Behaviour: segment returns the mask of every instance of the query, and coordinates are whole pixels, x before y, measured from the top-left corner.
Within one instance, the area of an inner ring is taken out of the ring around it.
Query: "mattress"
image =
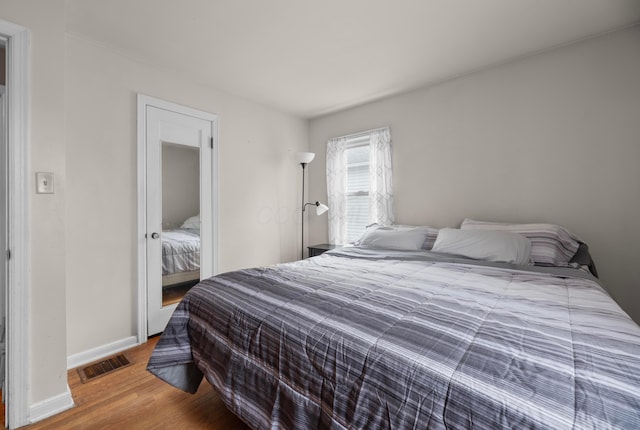
[[[525,428],[538,429],[639,428],[640,412],[640,328],[616,304],[593,276],[582,270],[477,262],[424,251],[394,252],[343,248],[311,259],[269,267],[235,271],[209,278],[190,290],[172,316],[149,361],[147,370],[182,390],[194,393],[204,376],[217,390],[229,409],[252,428],[403,429],[485,428],[498,429]]]

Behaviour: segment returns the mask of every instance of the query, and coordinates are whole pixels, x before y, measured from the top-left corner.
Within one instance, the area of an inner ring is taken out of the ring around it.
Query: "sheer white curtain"
[[[369,192],[369,223],[377,223],[383,225],[390,225],[394,222],[393,205],[392,176],[391,141],[391,136],[389,127],[371,131],[370,139]]]
[[[346,216],[347,202],[347,166],[345,149],[348,138],[342,137],[340,138],[330,139],[327,143],[327,186],[328,200],[327,204],[329,208],[328,217],[328,224],[329,242],[333,244],[342,244],[346,243],[346,230],[347,220]]]
[[[346,151],[349,147],[349,142],[360,138],[366,134],[369,138],[369,215],[368,224],[375,223],[386,225],[392,224],[394,220],[393,211],[391,140],[390,128],[382,128],[363,133],[331,139],[327,143],[327,186],[329,213],[328,219],[329,241],[334,244],[347,244],[347,204],[348,200],[347,187],[347,176],[348,172]]]

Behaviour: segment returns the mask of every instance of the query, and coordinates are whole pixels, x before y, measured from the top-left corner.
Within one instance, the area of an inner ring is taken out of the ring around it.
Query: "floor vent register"
[[[81,367],[77,369],[79,375],[82,383],[88,382],[94,379],[111,373],[115,371],[131,365],[132,363],[125,354],[117,354],[94,363]]]

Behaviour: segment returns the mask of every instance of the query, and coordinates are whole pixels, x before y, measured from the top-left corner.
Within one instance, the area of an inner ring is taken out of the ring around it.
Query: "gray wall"
[[[564,225],[589,244],[603,280],[616,300],[636,321],[640,322],[640,266],[637,262],[640,229],[640,27],[634,27],[460,77],[437,85],[316,119],[310,121],[310,150],[318,154],[309,169],[310,199],[326,199],[325,166],[325,147],[328,138],[381,126],[390,126],[393,139],[395,210],[397,223],[457,227],[464,217],[511,222],[549,222]],[[326,217],[310,217],[310,243],[326,242],[327,237]]]
[[[66,169],[66,233],[67,355],[74,355],[127,338],[136,333],[137,313],[137,219],[136,94],[140,93],[218,115],[219,121],[219,271],[226,271],[244,267],[267,265],[297,259],[300,229],[295,215],[299,196],[299,168],[293,160],[293,153],[307,148],[308,128],[307,121],[198,84],[179,74],[124,56],[113,50],[80,37],[67,34],[65,63]]]

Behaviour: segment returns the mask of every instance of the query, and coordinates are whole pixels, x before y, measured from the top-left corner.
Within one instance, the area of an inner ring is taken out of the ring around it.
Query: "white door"
[[[213,141],[214,121],[147,104],[146,109],[146,246],[147,336],[162,332],[185,290],[194,285],[200,280],[214,275],[214,221],[213,217],[214,197],[213,169],[214,163]]]

